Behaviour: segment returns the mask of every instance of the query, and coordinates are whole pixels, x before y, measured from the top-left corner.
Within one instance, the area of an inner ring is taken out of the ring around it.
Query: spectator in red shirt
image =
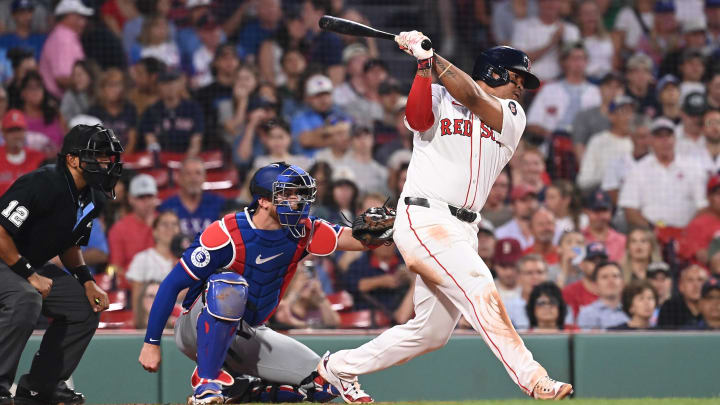
[[[523,255],[536,254],[542,256],[547,265],[553,265],[558,263],[559,259],[557,248],[553,243],[555,231],[555,216],[550,210],[544,207],[541,207],[535,211],[531,218],[530,224],[530,228],[534,238],[534,243],[523,252]]]
[[[157,188],[155,180],[149,175],[145,174],[136,175],[131,181],[129,188],[129,201],[131,208],[131,212],[115,223],[109,231],[108,238],[110,250],[109,265],[114,266],[119,275],[118,284],[120,288],[130,288],[124,276],[133,258],[137,253],[154,246],[153,230],[151,226],[156,214],[155,210],[159,203],[157,196]]]
[[[26,135],[27,126],[24,115],[20,110],[13,109],[7,112],[2,119],[2,135],[5,141],[5,145],[0,146],[0,195],[4,194],[11,184],[23,174],[33,171],[41,164],[45,157],[43,153],[24,147]]]
[[[706,190],[709,205],[707,210],[694,218],[686,227],[679,241],[679,254],[683,258],[705,264],[709,263],[708,250],[710,243],[714,237],[720,235],[720,175],[715,175],[709,179]]]
[[[573,320],[577,317],[580,307],[587,305],[598,299],[596,292],[596,286],[593,277],[594,270],[597,264],[608,259],[607,253],[603,244],[598,242],[594,242],[587,245],[584,253],[584,257],[579,266],[582,271],[582,279],[570,284],[563,288],[563,297],[568,306],[573,310]]]
[[[589,220],[589,225],[583,231],[583,235],[587,243],[594,242],[599,242],[603,243],[611,261],[620,261],[624,253],[626,242],[626,237],[622,234],[614,230],[609,226],[612,218],[612,201],[609,194],[605,191],[598,190],[590,195],[586,205],[586,210]]]

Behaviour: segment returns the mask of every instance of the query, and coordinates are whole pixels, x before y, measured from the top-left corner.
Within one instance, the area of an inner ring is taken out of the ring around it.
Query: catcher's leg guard
[[[213,275],[209,278],[204,297],[205,306],[198,317],[197,326],[197,366],[192,378],[192,385],[195,391],[193,396],[197,399],[213,396],[221,396],[222,385],[228,386],[233,384],[233,378],[221,368],[240,320],[244,312],[247,298],[247,283],[243,277],[235,273],[219,273]]]
[[[309,402],[314,402],[323,403],[331,401],[339,396],[339,391],[320,376],[317,371],[314,371],[301,382],[301,387],[305,388],[306,395]]]
[[[301,387],[284,384],[264,384],[254,388],[252,397],[258,402],[265,403],[295,403],[302,402],[306,399],[306,395],[304,391]]]

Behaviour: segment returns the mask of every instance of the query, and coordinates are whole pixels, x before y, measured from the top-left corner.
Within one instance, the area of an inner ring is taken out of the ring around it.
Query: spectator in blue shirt
[[[621,295],[624,285],[622,271],[619,265],[614,262],[601,262],[595,268],[592,275],[592,279],[596,283],[598,296],[597,300],[590,304],[580,308],[577,320],[577,324],[580,329],[605,329],[623,324],[629,321],[629,318],[623,310],[621,303]]]
[[[187,152],[188,156],[195,156],[200,152],[202,143],[202,134],[204,130],[204,122],[200,106],[193,100],[183,98],[184,88],[184,82],[177,72],[170,70],[160,74],[159,78],[161,99],[145,111],[141,117],[138,131],[141,137],[145,142],[148,150],[155,151]]]
[[[328,8],[329,2],[322,0],[305,0],[302,7],[301,14],[310,31],[308,35],[311,45],[310,44],[309,62],[327,67],[333,67],[342,65],[342,53],[344,46],[343,42],[337,34],[328,31],[320,30],[318,23],[319,19],[325,14],[329,14],[330,10]]]
[[[20,48],[27,49],[33,52],[35,59],[39,57],[41,51],[47,35],[43,33],[33,33],[32,26],[33,15],[35,8],[34,0],[12,0],[11,7],[12,18],[15,24],[15,31],[9,31],[0,36],[0,49],[7,51],[13,48]]]
[[[250,21],[242,28],[237,36],[239,43],[247,56],[253,55],[257,55],[260,44],[264,41],[274,36],[280,27],[283,15],[280,0],[266,0],[262,2],[262,6],[257,8],[257,19]]]
[[[180,229],[185,234],[194,235],[202,231],[214,221],[218,219],[225,203],[225,199],[217,195],[203,191],[203,185],[206,179],[206,174],[203,160],[197,157],[188,157],[183,161],[177,177],[179,188],[178,194],[167,199],[158,208],[159,212],[171,210],[176,213],[180,221]]]
[[[291,127],[294,146],[294,153],[305,155],[312,158],[318,150],[330,146],[332,142],[332,127],[337,124],[342,124],[341,119],[333,119],[344,115],[337,106],[333,105],[332,94],[333,86],[331,80],[326,76],[318,74],[308,78],[305,84],[305,99],[307,107],[296,114],[292,120]]]
[[[185,5],[189,12],[189,24],[185,27],[177,30],[175,41],[180,49],[181,59],[185,61],[191,60],[192,56],[196,50],[203,46],[197,31],[197,25],[201,18],[208,18],[210,15],[211,0],[188,0]],[[227,40],[224,31],[221,35],[220,43],[223,43]]]
[[[109,249],[107,239],[105,232],[106,228],[100,218],[94,218],[91,232],[87,246],[82,247],[83,257],[86,263],[92,270],[93,274],[97,274],[101,270],[100,266],[108,262]]]

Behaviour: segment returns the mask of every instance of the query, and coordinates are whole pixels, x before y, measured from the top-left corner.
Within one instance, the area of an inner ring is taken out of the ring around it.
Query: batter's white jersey
[[[414,147],[402,195],[407,196],[428,198],[443,201],[454,206],[466,208],[473,211],[480,211],[486,200],[492,185],[503,168],[510,160],[515,151],[526,125],[526,115],[519,103],[513,100],[498,98],[502,106],[503,116],[502,132],[494,131],[467,108],[455,100],[443,86],[432,84],[432,108],[435,119],[433,126],[425,132],[416,132],[406,122],[406,126],[414,132]]]

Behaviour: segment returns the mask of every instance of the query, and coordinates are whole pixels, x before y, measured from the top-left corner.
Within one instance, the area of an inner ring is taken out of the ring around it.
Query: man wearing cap
[[[697,265],[690,265],[680,271],[677,287],[677,294],[661,306],[658,321],[658,328],[665,329],[675,329],[695,326],[702,320],[702,316],[700,312],[700,302],[702,286],[708,278],[706,270]]]
[[[694,92],[684,97],[682,106],[681,121],[681,125],[676,127],[677,143],[677,151],[679,155],[694,155],[700,152],[703,147],[703,141],[702,132],[703,128],[702,117],[707,107],[704,93]]]
[[[12,1],[4,1],[0,2],[0,26],[4,26],[6,32],[12,32],[17,30],[17,23],[15,17],[15,13],[22,9],[31,11],[30,26],[30,31],[34,33],[46,33],[49,29],[48,24],[50,17],[50,12],[47,8],[45,2],[38,2],[35,0],[14,0]],[[37,57],[42,49],[38,49],[36,56]]]
[[[716,174],[709,179],[706,189],[707,190],[708,208],[698,215],[688,224],[679,240],[679,246],[678,253],[683,259],[695,261],[704,265],[709,263],[708,248],[712,240],[720,231],[720,175]]]
[[[331,117],[343,115],[340,109],[334,104],[332,98],[333,84],[327,76],[317,74],[308,78],[305,83],[305,99],[306,107],[294,116],[291,123],[295,152],[304,154],[309,157],[313,157],[316,152],[321,148],[329,146],[332,142],[331,136],[333,123],[327,119]]]
[[[335,104],[348,103],[348,100],[360,100],[362,103],[362,95],[365,94],[366,88],[364,73],[364,66],[370,59],[370,54],[367,47],[359,43],[355,43],[345,47],[342,54],[342,61],[345,66],[346,78],[344,82],[334,88],[332,94]]]
[[[510,197],[513,214],[513,218],[502,226],[497,229],[495,235],[499,238],[509,238],[517,240],[520,244],[522,250],[526,249],[532,245],[534,241],[530,227],[530,220],[534,212],[538,207],[538,199],[537,195],[534,191],[523,185],[518,185],[513,188]]]
[[[533,72],[543,81],[555,80],[561,73],[559,62],[559,51],[563,44],[575,42],[580,39],[579,29],[573,24],[563,21],[560,14],[561,8],[561,2],[557,0],[538,0],[538,17],[530,17],[515,24],[511,40],[511,47],[525,50],[533,64]]]
[[[495,274],[495,285],[499,295],[504,303],[521,296],[521,287],[518,283],[518,269],[515,265],[522,255],[522,250],[517,240],[509,238],[504,238],[495,241],[495,249],[493,257],[493,265],[492,269]]]
[[[146,148],[150,151],[184,152],[191,156],[198,155],[201,149],[204,127],[204,122],[201,109],[197,102],[191,99],[184,98],[184,82],[178,72],[173,70],[168,70],[160,73],[158,80],[160,84],[160,100],[146,110],[140,118],[138,131],[141,138],[145,142]]]
[[[4,50],[7,51],[13,48],[21,48],[31,50],[36,58],[40,55],[42,48],[47,36],[44,32],[45,26],[41,32],[37,32],[33,30],[33,15],[36,6],[33,0],[12,0],[10,8],[15,27],[14,28],[6,27],[7,31],[0,36],[0,51]]]
[[[610,226],[613,205],[609,194],[605,191],[597,190],[589,196],[585,211],[588,216],[589,222],[588,226],[582,231],[583,235],[587,243],[596,242],[602,243],[605,247],[610,260],[618,262],[622,259],[625,253],[626,236],[614,230]]]
[[[703,286],[701,292],[701,297],[699,306],[702,319],[698,324],[689,328],[696,330],[720,330],[720,280],[715,278],[710,278]]]
[[[617,204],[619,192],[630,170],[644,157],[650,152],[650,142],[651,138],[650,131],[651,120],[646,116],[637,114],[632,122],[630,138],[633,146],[632,152],[618,156],[606,169],[601,185],[600,189],[607,192],[610,195],[613,205]],[[624,218],[624,213],[621,217]]]
[[[632,152],[632,143],[629,137],[631,126],[631,122],[634,116],[635,106],[635,101],[627,96],[621,95],[612,101],[609,108],[611,128],[608,130],[593,136],[588,144],[582,159],[577,179],[577,183],[581,189],[587,191],[597,188],[601,183],[604,175],[611,162],[619,156]]]
[[[2,119],[2,136],[5,142],[0,148],[0,196],[4,193],[16,179],[22,175],[38,168],[45,158],[43,153],[25,147],[25,142],[27,125],[23,114],[20,110],[12,109],[6,113]]]
[[[20,177],[0,199],[0,305],[3,309],[0,313],[0,403],[13,403],[8,390],[14,381],[21,354],[40,314],[53,318],[28,372],[20,378],[14,400],[16,404],[82,404],[84,397],[70,389],[64,383],[76,368],[99,323],[99,312],[108,308],[108,296],[95,283],[80,248],[87,244],[92,228],[92,222],[103,210],[107,198],[114,198],[114,187],[122,172],[120,157],[123,150],[118,139],[111,131],[99,126],[78,125],[66,135],[56,165],[48,165]],[[57,256],[69,273],[46,263]]]
[[[711,48],[707,47],[707,35],[706,37],[707,27],[704,18],[694,18],[684,21],[682,24],[683,46],[678,49],[668,53],[663,59],[659,68],[659,75],[662,76],[669,74],[680,76],[679,68],[685,57],[687,51],[699,51],[702,56],[707,56]]]
[[[56,26],[49,35],[43,47],[39,62],[39,70],[42,76],[46,89],[53,95],[59,99],[65,90],[70,87],[72,70],[76,61],[84,59],[85,55],[80,38],[86,26],[88,17],[93,15],[93,9],[84,5],[81,0],[63,0],[56,6],[54,14],[57,20]]]
[[[601,96],[597,86],[587,81],[585,70],[586,70],[588,57],[584,46],[579,41],[563,46],[560,57],[563,74],[563,79],[545,84],[540,90],[530,106],[527,117],[527,131],[539,135],[544,138],[548,138],[555,130],[569,131],[576,115],[583,110],[599,106],[601,102]],[[537,73],[538,62],[532,66]],[[549,0],[553,3],[557,0]]]
[[[624,209],[628,224],[632,227],[651,227],[657,225],[681,228],[686,226],[698,210],[707,206],[705,186],[706,175],[697,160],[675,155],[675,141],[674,124],[666,118],[661,117],[654,120],[651,127],[652,139],[651,143],[653,152],[641,160],[630,172],[620,191],[618,205]]]
[[[159,204],[157,186],[153,177],[146,174],[138,174],[131,180],[128,192],[128,200],[131,209],[129,213],[113,224],[108,233],[108,241],[110,249],[109,265],[113,266],[121,277],[119,284],[121,288],[126,287],[125,283],[124,274],[134,256],[139,252],[155,245],[152,233],[152,223],[156,215],[155,211]]]
[[[194,97],[198,102],[202,108],[205,128],[204,134],[206,147],[212,148],[220,148],[223,144],[220,139],[220,124],[218,121],[218,106],[225,100],[232,100],[233,96],[233,86],[237,78],[237,74],[240,63],[238,56],[236,47],[231,43],[225,43],[218,46],[215,50],[210,71],[212,72],[213,79],[211,83],[197,90]]]
[[[609,108],[612,101],[623,92],[623,78],[617,74],[612,72],[605,75],[600,82],[598,86],[601,98],[601,102],[598,106],[580,111],[576,116],[572,124],[572,138],[575,150],[578,160],[582,159],[586,146],[593,135],[600,133],[609,129],[611,125],[609,117]]]
[[[666,53],[679,47],[680,41],[675,14],[676,9],[674,0],[655,0],[653,8],[653,19],[649,30],[645,31],[641,37],[635,49],[650,56],[657,65]]]
[[[654,63],[650,57],[642,53],[636,53],[627,60],[625,67],[625,72],[626,83],[625,94],[636,100],[636,113],[652,116],[656,114],[659,109],[652,84],[655,80],[653,75]]]
[[[573,317],[577,316],[581,307],[589,304],[595,301],[598,297],[596,293],[597,288],[593,279],[592,275],[596,265],[601,262],[609,260],[603,243],[594,242],[586,245],[582,260],[580,262],[579,266],[582,272],[582,279],[569,284],[563,288],[563,298],[566,302],[568,307],[572,308]]]
[[[681,108],[680,85],[679,79],[673,75],[669,74],[662,77],[658,82],[656,86],[656,93],[660,109],[658,113],[660,116],[664,116],[676,123],[680,121],[682,112]]]
[[[185,6],[188,10],[189,14],[189,18],[188,25],[183,28],[177,30],[175,41],[177,44],[183,60],[190,60],[195,51],[203,45],[196,30],[198,23],[202,18],[211,15],[212,0],[189,0],[185,2]],[[227,40],[223,32],[219,43],[223,43]]]
[[[659,309],[665,302],[671,298],[673,282],[669,265],[664,262],[653,262],[648,265],[646,272],[646,277],[657,293],[658,297],[657,304],[658,309],[657,310],[653,317],[652,324],[654,327],[657,323],[657,316],[659,313]]]

